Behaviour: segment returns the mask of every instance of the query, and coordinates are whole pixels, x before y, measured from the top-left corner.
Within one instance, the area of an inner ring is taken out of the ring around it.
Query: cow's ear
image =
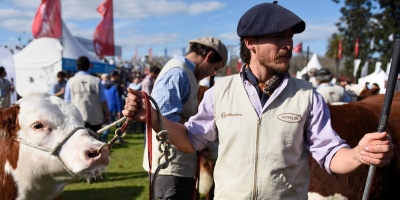
[[[15,136],[16,136],[17,131],[21,128],[19,126],[18,115],[20,110],[20,106],[18,105],[14,105],[12,106],[4,109],[0,111],[0,138],[9,138]]]

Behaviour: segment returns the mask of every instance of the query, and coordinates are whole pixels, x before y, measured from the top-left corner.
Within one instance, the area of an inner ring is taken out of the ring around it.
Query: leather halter
[[[30,147],[38,149],[46,152],[50,152],[50,155],[54,156],[58,159],[65,170],[70,174],[75,177],[77,175],[67,168],[65,164],[62,160],[58,153],[60,153],[58,151],[65,142],[77,131],[81,129],[86,129],[85,127],[76,127],[65,136],[61,141],[57,142],[57,144],[53,149],[45,147],[35,144],[33,144],[21,138],[13,138],[17,141]],[[89,129],[87,129],[90,132],[88,133],[94,132]]]

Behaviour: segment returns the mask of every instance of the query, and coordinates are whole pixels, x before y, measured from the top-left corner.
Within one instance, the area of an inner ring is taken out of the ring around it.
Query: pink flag
[[[97,9],[97,10],[103,17],[102,21],[99,23],[95,31],[93,43],[94,43],[94,49],[96,53],[99,57],[103,57],[107,55],[110,56],[114,56],[115,54],[114,39],[113,16],[113,4],[112,0],[105,0],[102,4],[101,3]]]
[[[356,38],[355,45],[354,54],[354,58],[358,59],[356,58],[358,58],[359,50],[359,40],[360,39]]]
[[[342,40],[339,40],[338,48],[338,52],[337,55],[338,60],[341,60],[342,56]]]
[[[301,42],[293,48],[293,52],[298,53],[302,52],[302,42]]]
[[[49,37],[54,38],[58,38],[62,36],[61,15],[61,9],[60,0],[42,0],[42,1],[36,13],[36,15],[33,22],[32,29],[32,33],[34,37],[34,38]]]

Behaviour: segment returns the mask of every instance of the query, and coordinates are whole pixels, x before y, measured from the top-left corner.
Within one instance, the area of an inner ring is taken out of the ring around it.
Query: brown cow
[[[93,137],[95,133],[84,128],[84,121],[78,109],[71,104],[67,103],[63,99],[45,94],[26,95],[14,105],[0,112],[0,200],[23,200],[27,199],[32,200],[51,200],[59,197],[67,184],[82,178],[88,178],[100,175],[105,169],[109,162],[109,149],[104,148],[97,154],[97,149],[104,144]]]
[[[361,101],[342,105],[329,105],[332,121],[332,125],[339,135],[344,139],[352,146],[356,146],[365,133],[377,131],[383,103],[384,95],[371,96]],[[399,153],[400,123],[400,93],[396,93],[393,99],[386,131],[391,134],[395,148],[395,154],[390,164],[381,168],[377,168],[374,177],[371,188],[370,199],[392,199],[398,195],[398,189],[400,189],[400,157]],[[338,176],[330,175],[323,169],[312,159],[310,159],[311,179],[309,191],[317,193],[324,197],[341,195],[349,199],[361,199],[363,194],[364,189],[368,174],[369,166],[362,166],[351,174]]]

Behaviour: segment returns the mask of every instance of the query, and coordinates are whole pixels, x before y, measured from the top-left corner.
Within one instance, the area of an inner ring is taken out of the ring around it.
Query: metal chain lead
[[[115,131],[114,137],[109,141],[97,149],[97,153],[100,154],[101,150],[105,147],[111,149],[111,147],[118,139],[123,138],[126,134],[126,129],[130,121],[131,121],[130,118],[122,117],[122,118],[108,125],[97,131],[97,134],[101,134],[104,130],[110,129],[113,126],[124,121],[125,121],[121,128],[117,128]],[[122,134],[120,137],[117,133],[122,132]]]
[[[175,146],[171,144],[168,136],[169,132],[167,130],[163,130],[159,132],[158,132],[156,136],[156,138],[159,142],[159,144],[158,149],[161,154],[158,159],[158,165],[163,169],[167,168],[170,162],[175,159],[177,150]],[[162,164],[160,164],[161,160],[164,157],[165,162]]]

